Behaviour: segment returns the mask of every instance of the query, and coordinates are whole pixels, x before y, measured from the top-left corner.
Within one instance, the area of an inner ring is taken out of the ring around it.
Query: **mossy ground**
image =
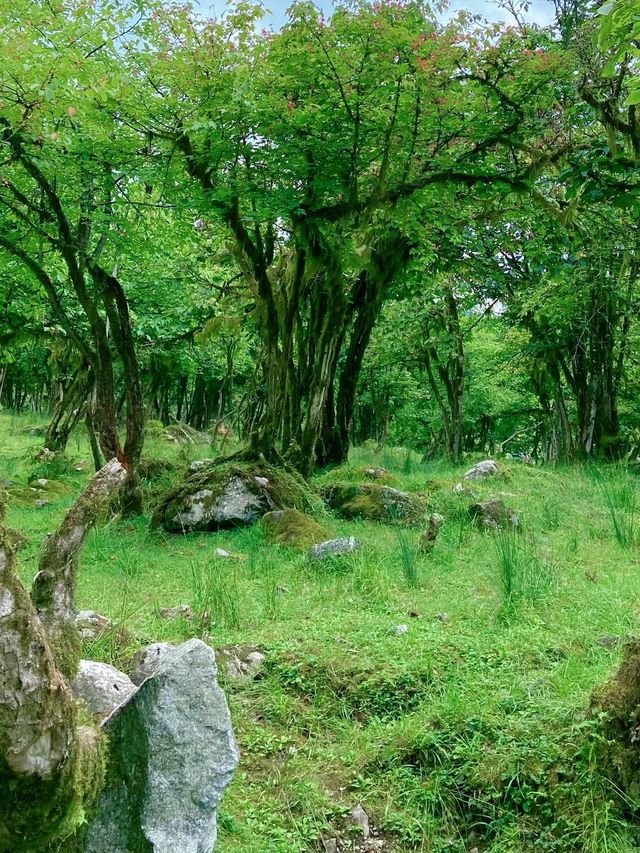
[[[237,644],[263,648],[268,656],[259,681],[225,683],[242,755],[241,766],[223,801],[218,853],[291,853],[321,850],[320,838],[350,835],[346,814],[360,801],[388,842],[387,850],[435,853],[519,853],[523,851],[622,853],[635,849],[636,833],[628,819],[636,803],[624,802],[607,779],[600,721],[586,718],[591,692],[615,672],[622,653],[617,639],[640,634],[640,548],[619,545],[602,485],[608,487],[621,518],[630,511],[618,468],[536,469],[505,461],[506,478],[471,484],[477,498],[501,497],[520,514],[523,528],[516,571],[526,571],[527,592],[504,607],[508,552],[499,538],[476,529],[466,513],[472,497],[454,494],[453,487],[474,458],[458,470],[440,462],[423,465],[405,451],[353,452],[351,465],[316,477],[317,485],[359,480],[363,465],[386,466],[397,487],[424,496],[429,511],[442,513],[446,519],[432,553],[416,560],[417,586],[408,584],[401,544],[416,546],[421,531],[330,518],[334,534],[358,536],[364,549],[329,565],[308,563],[303,553],[267,543],[262,525],[221,533],[178,536],[149,531],[148,517],[109,524],[93,531],[80,560],[79,606],[103,611],[135,637],[127,649],[118,644],[116,630],[84,652],[120,664],[137,644],[155,640],[182,641],[197,631],[214,646]],[[42,537],[54,528],[72,496],[40,509],[12,504],[7,523],[30,538],[19,557],[25,577],[32,577]],[[28,419],[0,417],[0,476],[28,483],[28,458],[41,439],[23,431]],[[164,621],[158,609],[186,603],[207,619]],[[145,448],[146,456],[171,459],[187,452],[153,437]],[[78,492],[90,475],[72,469],[57,477]],[[83,438],[73,438],[68,451],[79,460],[90,458]],[[234,553],[234,558],[216,558],[216,547]]]

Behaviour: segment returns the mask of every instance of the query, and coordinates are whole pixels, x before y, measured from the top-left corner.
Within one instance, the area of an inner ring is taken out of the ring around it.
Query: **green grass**
[[[620,470],[575,468],[540,469],[505,462],[506,478],[472,485],[478,497],[500,496],[521,515],[523,534],[502,538],[477,530],[466,518],[470,499],[452,491],[468,464],[456,470],[444,462],[425,462],[403,449],[386,448],[380,454],[356,448],[347,467],[318,474],[317,485],[358,479],[363,465],[385,465],[392,485],[420,494],[431,512],[441,512],[446,520],[431,554],[415,558],[417,532],[406,531],[403,545],[394,526],[322,518],[335,535],[356,535],[363,550],[331,564],[311,565],[302,553],[266,543],[261,526],[217,534],[174,536],[149,530],[147,518],[111,523],[92,532],[80,559],[79,606],[105,612],[132,635],[123,643],[117,629],[85,652],[123,666],[138,645],[157,640],[179,642],[197,633],[214,646],[238,644],[260,647],[268,654],[259,680],[244,682],[223,680],[242,753],[241,766],[223,801],[218,853],[291,853],[320,850],[321,837],[351,837],[347,814],[360,802],[393,851],[516,853],[523,851],[622,853],[635,849],[619,796],[598,770],[601,743],[596,722],[584,720],[591,691],[616,669],[620,652],[597,642],[601,637],[638,634],[640,616],[640,573],[635,538],[618,536],[606,490],[619,496]],[[30,538],[20,557],[25,579],[33,576],[42,539],[57,523],[73,496],[66,496],[41,509],[13,504],[8,522]],[[0,416],[0,477],[26,484],[38,438],[23,431],[30,420]],[[181,461],[207,455],[207,448],[180,449],[155,437],[144,450],[147,456]],[[162,620],[159,609],[184,604],[192,606],[195,620]],[[90,475],[71,468],[59,476],[77,495]],[[79,461],[90,458],[82,436],[72,439],[69,453]],[[634,505],[617,496],[613,505],[628,517]],[[218,546],[233,554],[229,559],[215,556]]]

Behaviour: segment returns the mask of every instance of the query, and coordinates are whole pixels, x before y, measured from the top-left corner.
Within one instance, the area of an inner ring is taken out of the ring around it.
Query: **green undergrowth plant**
[[[638,525],[640,506],[638,499],[638,485],[637,478],[628,472],[626,468],[620,467],[609,477],[599,476],[598,480],[605,505],[608,511],[616,540],[622,548],[629,548],[637,546],[639,542],[640,531]]]
[[[497,560],[498,576],[502,603],[500,613],[501,620],[508,621],[514,618],[523,604],[537,604],[551,592],[556,574],[556,569],[550,561],[537,553],[534,545],[517,533],[509,531],[501,531],[495,535],[494,541]]]
[[[212,626],[219,625],[234,629],[240,627],[240,613],[241,609],[240,594],[237,581],[235,562],[232,558],[209,563],[201,563],[191,559],[192,608],[195,621],[201,634],[207,633]]]

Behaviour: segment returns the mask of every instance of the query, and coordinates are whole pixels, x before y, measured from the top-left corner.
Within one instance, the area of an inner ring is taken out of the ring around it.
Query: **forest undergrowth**
[[[640,633],[640,556],[637,546],[640,478],[615,464],[545,468],[499,459],[503,476],[470,485],[477,498],[499,497],[520,514],[520,533],[496,535],[478,530],[467,516],[471,495],[453,491],[473,457],[457,468],[440,461],[427,462],[403,448],[355,448],[347,466],[317,473],[313,485],[360,480],[367,464],[385,467],[388,484],[418,495],[445,520],[431,554],[418,555],[419,529],[398,531],[391,525],[341,521],[327,512],[318,520],[337,536],[357,536],[363,547],[355,554],[320,564],[309,563],[305,552],[268,544],[261,524],[235,531],[181,536],[148,529],[154,499],[178,479],[190,460],[208,455],[206,446],[179,447],[151,435],[145,457],[167,463],[148,467],[146,516],[103,524],[92,532],[81,556],[79,604],[110,616],[116,628],[85,648],[85,655],[125,667],[137,648],[152,641],[180,642],[196,634],[218,649],[236,645],[261,650],[267,657],[257,677],[247,680],[220,679],[228,696],[242,757],[239,770],[223,802],[218,853],[291,853],[323,850],[323,838],[358,839],[348,814],[361,803],[386,850],[434,853],[513,853],[524,850],[597,853],[622,853],[636,849],[635,803],[608,779],[602,757],[608,748],[597,717],[588,717],[590,695],[616,671],[623,642]],[[91,476],[84,438],[71,438],[67,463],[52,471],[34,460],[42,438],[29,432],[40,421],[0,415],[0,477],[14,489],[44,476],[59,483],[44,507],[12,499],[7,523],[28,538],[20,557],[25,579],[32,577],[41,543]],[[162,608],[190,606],[194,617],[165,619]]]

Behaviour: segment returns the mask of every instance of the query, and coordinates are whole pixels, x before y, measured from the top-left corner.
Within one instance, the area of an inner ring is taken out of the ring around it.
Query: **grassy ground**
[[[112,523],[93,531],[82,555],[78,605],[102,611],[131,632],[133,641],[123,649],[111,635],[85,652],[121,666],[137,645],[155,640],[181,641],[197,632],[216,647],[240,643],[265,650],[267,658],[258,681],[224,681],[242,754],[241,766],[223,802],[219,853],[286,853],[322,849],[320,838],[355,838],[347,814],[361,802],[390,851],[513,853],[526,850],[619,853],[635,849],[633,830],[623,819],[623,803],[597,762],[602,747],[596,722],[584,720],[590,692],[613,672],[619,660],[619,639],[639,633],[640,577],[635,518],[636,479],[615,468],[539,469],[505,461],[505,478],[472,485],[478,497],[500,496],[520,513],[523,534],[512,538],[480,532],[466,518],[470,497],[453,493],[463,472],[441,463],[422,464],[404,451],[369,452],[357,448],[347,468],[319,475],[317,484],[358,478],[365,463],[389,468],[392,484],[422,495],[446,520],[432,555],[415,557],[418,531],[400,532],[389,526],[321,519],[337,535],[356,535],[364,545],[360,554],[314,568],[301,553],[267,544],[260,526],[228,533],[175,536],[149,531],[148,518]],[[32,421],[4,416],[0,418],[0,477],[25,485],[33,475],[55,477],[71,488],[43,509],[12,502],[8,522],[30,539],[19,555],[26,579],[33,575],[41,542],[91,475],[71,467],[53,474],[32,461],[42,439],[25,431]],[[208,455],[206,446],[179,448],[157,437],[148,440],[146,455],[181,462]],[[162,620],[159,609],[185,603],[209,617],[194,623]],[[90,458],[83,440],[73,438],[68,451],[75,464]],[[148,485],[151,497],[176,479],[170,471]],[[218,546],[234,554],[232,558],[215,557]]]

